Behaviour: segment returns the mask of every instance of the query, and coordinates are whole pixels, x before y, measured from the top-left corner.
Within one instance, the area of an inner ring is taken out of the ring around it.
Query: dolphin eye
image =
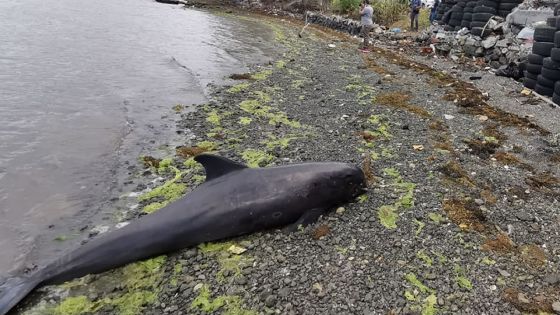
[[[273,218],[275,219],[279,219],[282,215],[282,213],[280,212],[274,212],[272,215]]]

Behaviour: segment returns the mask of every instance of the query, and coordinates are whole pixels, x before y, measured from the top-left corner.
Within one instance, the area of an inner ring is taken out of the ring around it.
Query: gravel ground
[[[520,84],[485,74],[475,87],[454,78],[470,76],[462,67],[441,60],[435,70],[424,65],[434,60],[419,56],[402,56],[395,47],[381,47],[366,55],[356,51],[356,42],[333,32],[309,26],[301,39],[296,36],[302,25],[286,20],[239,14],[238,18],[259,19],[274,31],[278,54],[275,61],[255,68],[250,79],[237,81],[230,86],[213,88],[213,101],[199,106],[196,112],[183,112],[177,107],[178,132],[185,135],[185,143],[171,161],[144,160],[158,166],[160,170],[137,164],[137,191],[142,192],[167,182],[189,190],[202,180],[203,171],[190,162],[190,154],[212,149],[218,154],[261,167],[308,161],[339,161],[360,164],[369,178],[369,192],[354,202],[321,218],[317,224],[292,234],[270,231],[190,249],[56,287],[47,287],[27,300],[20,312],[71,314],[83,313],[116,314],[504,314],[554,312],[559,303],[560,205],[560,145],[553,135],[560,133],[560,111],[520,94]],[[124,222],[140,215],[145,206],[165,201],[167,196],[143,199],[121,218]]]

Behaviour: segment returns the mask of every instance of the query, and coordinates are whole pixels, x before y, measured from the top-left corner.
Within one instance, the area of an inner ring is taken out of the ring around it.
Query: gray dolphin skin
[[[119,229],[100,235],[73,251],[33,274],[10,278],[0,287],[0,314],[4,315],[14,307],[34,289],[39,286],[57,284],[90,274],[100,273],[133,262],[209,242],[260,231],[286,226],[288,231],[296,230],[299,225],[304,226],[314,222],[328,210],[352,200],[365,191],[366,184],[362,170],[351,164],[333,162],[305,163],[266,168],[249,168],[244,165],[216,155],[202,154],[194,158],[205,167],[206,181],[188,194],[154,213],[142,217]]]

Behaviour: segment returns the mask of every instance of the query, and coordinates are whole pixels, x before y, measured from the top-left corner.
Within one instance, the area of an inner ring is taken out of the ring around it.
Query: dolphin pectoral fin
[[[297,231],[300,227],[304,227],[317,221],[321,215],[322,215],[326,212],[324,208],[314,208],[302,214],[302,215],[297,221],[290,225],[284,228],[283,231],[285,233],[289,233]]]
[[[206,154],[200,154],[196,156],[193,159],[204,166],[206,174],[206,181],[214,179],[229,173],[235,171],[247,168],[247,166],[243,164],[234,161],[226,158],[214,155]]]

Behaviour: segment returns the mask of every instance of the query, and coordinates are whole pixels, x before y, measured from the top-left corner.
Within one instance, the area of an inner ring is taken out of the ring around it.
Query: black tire
[[[557,28],[546,25],[548,26],[539,26],[535,28],[534,35],[534,40],[538,42],[554,42],[556,29]]]
[[[542,75],[538,75],[537,79],[537,83],[542,86],[545,87],[552,89],[554,89],[555,83],[556,81],[548,79],[541,74]]]
[[[535,80],[537,80],[539,75],[531,73],[525,70],[524,73],[524,77],[529,78]]]
[[[551,53],[551,49],[554,48],[554,43],[550,42],[534,42],[533,44],[532,51],[533,53],[538,54],[545,57],[549,57]]]
[[[554,16],[558,16],[560,11],[560,4],[557,4],[554,9]]]
[[[449,25],[445,25],[444,28],[445,31],[454,31],[454,27]]]
[[[462,21],[462,20],[451,19],[448,24],[450,24],[448,25],[453,27],[453,28],[457,26],[461,26],[460,25]]]
[[[554,40],[555,46],[556,48],[560,47],[560,31],[556,31],[554,35]]]
[[[559,95],[555,93],[553,93],[552,100],[555,104],[560,105],[560,95]]]
[[[491,7],[479,6],[477,8],[476,6],[473,10],[474,13],[485,13],[496,14],[497,12],[496,8]]]
[[[487,22],[471,21],[471,28],[480,28],[482,29],[487,23]]]
[[[456,31],[456,32],[461,30],[462,27],[459,25],[460,26],[455,26],[454,31]]]
[[[552,60],[551,57],[548,57],[543,59],[543,67],[553,70],[560,70],[560,62]]]
[[[538,83],[537,83],[534,88],[534,91],[539,94],[546,96],[552,96],[554,92],[554,91],[552,88],[546,87],[543,86]]]
[[[472,20],[475,21],[486,22],[495,14],[487,13],[474,13],[472,16]]]
[[[551,56],[550,56],[552,60],[560,62],[560,48],[553,48],[551,51]]]
[[[484,35],[482,32],[483,28],[481,27],[472,27],[471,30],[471,34],[475,36],[484,37],[485,37],[491,34],[491,30],[487,29],[484,30]],[[472,26],[472,23],[471,24]]]
[[[460,26],[462,27],[460,28],[470,28],[470,21],[466,20],[463,20]]]
[[[469,21],[469,23],[472,19],[472,13],[465,13],[463,16],[463,21]]]
[[[500,3],[499,7],[498,5],[498,10],[510,11],[517,7],[520,4],[514,3]]]
[[[550,80],[555,81],[559,81],[560,79],[560,70],[554,70],[546,68],[542,67],[544,68],[541,68],[541,75]]]
[[[466,6],[463,10],[464,13],[473,13],[473,8],[467,7]]]
[[[559,28],[560,30],[560,17],[552,17],[547,19],[547,25],[554,27],[558,30]]]
[[[526,66],[526,71],[535,75],[537,75],[541,73],[542,65],[535,64],[529,63],[527,63]]]
[[[528,62],[532,64],[542,65],[544,57],[540,55],[536,54],[529,54],[528,57]]]
[[[536,80],[535,80],[525,77],[523,80],[523,85],[528,88],[533,89],[534,89],[537,83]]]
[[[486,0],[483,0],[479,1],[479,3],[482,7],[483,6],[497,8],[499,4],[499,2],[497,1]]]
[[[457,20],[461,21],[463,19],[463,15],[465,15],[461,12],[455,12],[451,14],[451,19],[453,20]]]
[[[560,81],[557,81],[555,84],[554,89],[555,93],[559,95],[560,97]]]

